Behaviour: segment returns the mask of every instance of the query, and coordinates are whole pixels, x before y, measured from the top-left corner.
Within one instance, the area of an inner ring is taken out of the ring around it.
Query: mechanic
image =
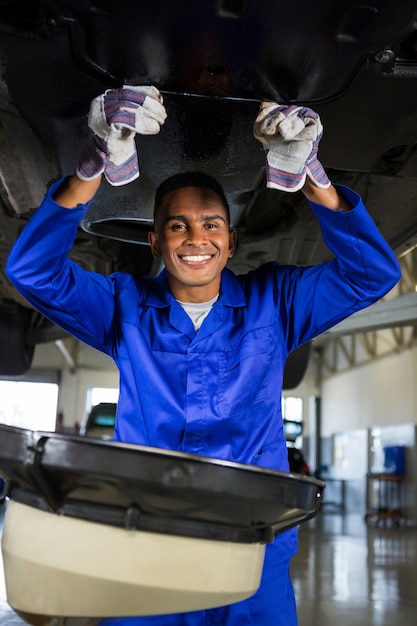
[[[253,132],[265,149],[267,186],[291,192],[302,189],[321,225],[324,239],[335,258],[316,266],[302,268],[269,263],[248,274],[237,276],[225,267],[236,246],[236,232],[230,229],[227,201],[221,186],[205,173],[182,173],[161,184],[156,194],[154,224],[149,240],[153,256],[162,259],[165,267],[158,277],[135,278],[119,272],[107,277],[85,270],[67,258],[79,226],[104,176],[112,185],[124,185],[139,176],[135,135],[158,133],[167,116],[160,93],[153,87],[125,87],[94,98],[90,109],[88,138],[76,174],[55,183],[14,246],[6,266],[10,280],[36,309],[79,339],[111,356],[120,370],[120,394],[114,439],[287,471],[288,459],[281,414],[281,390],[284,365],[289,352],[358,310],[380,299],[399,281],[400,273],[396,258],[367,213],[359,196],[349,188],[332,186],[316,154],[323,129],[318,114],[304,107],[263,102]],[[105,618],[99,624],[203,626],[211,624],[226,626],[294,626],[298,623],[290,573],[290,560],[297,550],[297,530],[282,533],[267,547],[260,589],[248,600],[217,609],[157,617]]]

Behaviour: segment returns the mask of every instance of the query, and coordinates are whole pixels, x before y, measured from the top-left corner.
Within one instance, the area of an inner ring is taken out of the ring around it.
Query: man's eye
[[[218,228],[218,224],[216,223],[207,223],[206,226],[207,229],[216,229]]]
[[[174,231],[182,230],[186,228],[185,224],[181,223],[174,223],[176,224],[171,224],[171,225],[170,229]]]

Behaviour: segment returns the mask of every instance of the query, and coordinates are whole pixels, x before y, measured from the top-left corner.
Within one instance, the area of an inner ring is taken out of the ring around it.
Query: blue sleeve
[[[113,280],[102,275],[87,271],[72,261],[68,257],[76,236],[79,224],[90,205],[81,205],[73,209],[64,208],[54,202],[52,195],[62,181],[52,187],[34,216],[25,227],[11,251],[6,266],[6,273],[12,283],[25,298],[31,304],[47,318],[81,340],[98,349],[111,355],[114,311],[114,289]]]
[[[378,230],[374,222],[367,212],[359,195],[351,189],[339,186],[338,191],[350,202],[352,209],[348,212],[334,211],[311,202],[311,207],[320,222],[324,241],[334,256],[333,260],[307,268],[292,267],[283,271],[279,283],[281,293],[278,297],[280,304],[280,313],[289,350],[311,339],[330,328],[355,312],[368,306],[377,301],[392,289],[401,277],[399,264],[393,252]]]

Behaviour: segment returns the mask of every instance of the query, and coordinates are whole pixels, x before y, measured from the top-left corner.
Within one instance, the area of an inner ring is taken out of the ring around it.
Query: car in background
[[[297,438],[301,436],[303,431],[303,426],[302,422],[295,421],[284,418],[283,422],[284,426],[284,433],[286,439],[290,472],[309,476],[311,473],[311,469],[305,458],[303,451],[295,445]]]
[[[311,473],[311,469],[305,458],[302,450],[298,448],[291,444],[287,444],[288,457],[290,469],[290,472],[304,475],[309,476]]]
[[[113,437],[116,417],[117,403],[107,403],[103,402],[93,406],[87,416],[81,424],[79,432],[81,436],[111,440]]]

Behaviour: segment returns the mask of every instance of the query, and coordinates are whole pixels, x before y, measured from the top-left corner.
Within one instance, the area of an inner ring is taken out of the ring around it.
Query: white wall
[[[334,433],[349,430],[365,428],[375,425],[386,426],[396,424],[417,423],[417,392],[416,388],[417,372],[417,346],[397,354],[390,355],[366,365],[358,367],[350,371],[333,376],[323,382],[321,394],[322,400],[322,437],[327,437]]]
[[[60,389],[58,399],[58,410],[64,414],[64,427],[69,430],[76,424],[80,424],[85,412],[87,389],[91,387],[119,387],[118,371],[111,359],[105,355],[81,343],[78,346],[76,371],[71,373],[68,365],[55,345],[53,343],[37,345],[32,369],[55,369],[61,371]]]

